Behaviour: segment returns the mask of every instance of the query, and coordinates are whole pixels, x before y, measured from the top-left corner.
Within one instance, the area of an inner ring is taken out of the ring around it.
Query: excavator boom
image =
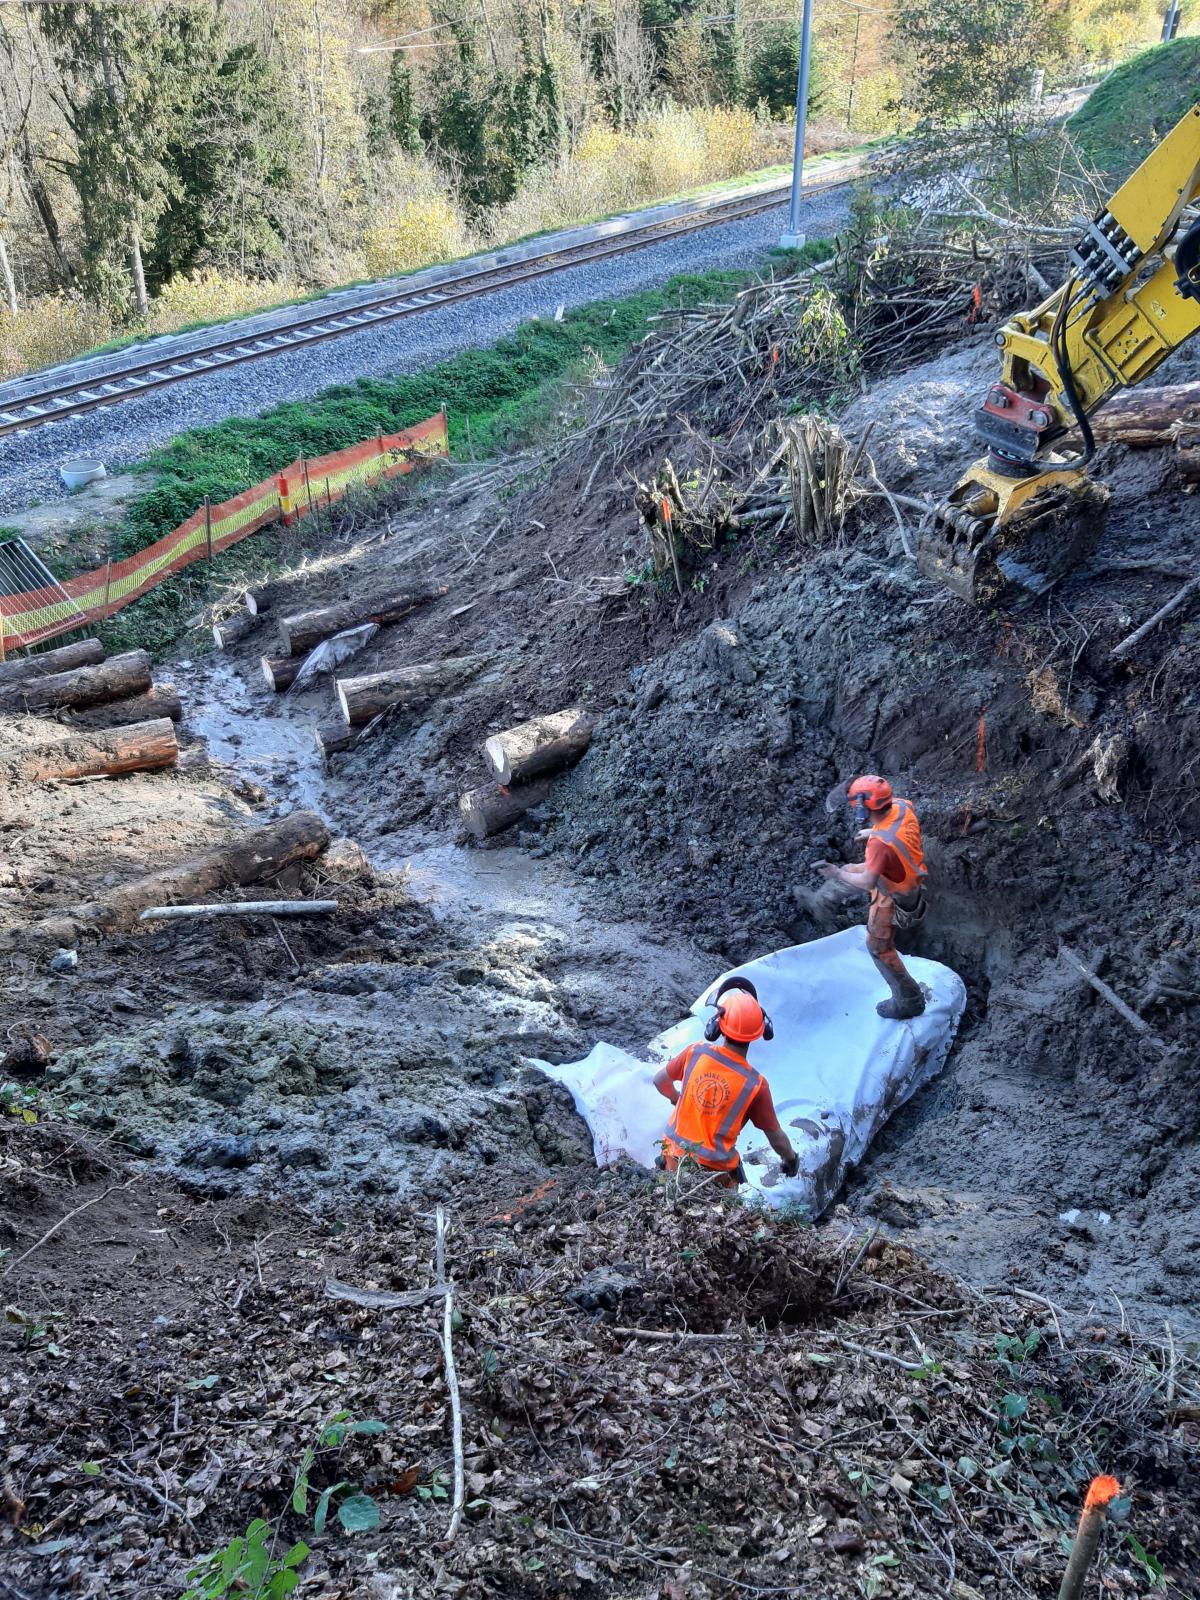
[[[1066,282],[1038,307],[1014,315],[996,335],[1002,369],[975,416],[976,432],[987,449],[938,509],[937,521],[918,549],[921,568],[968,597],[991,600],[1012,584],[1041,593],[1094,551],[1102,534],[1107,490],[1086,476],[1095,445],[1088,418],[1119,390],[1145,381],[1177,347],[1200,330],[1200,221],[1176,239],[1182,214],[1200,191],[1200,111],[1200,105],[1187,112],[1118,190],[1073,246]],[[1083,444],[1068,454],[1057,453],[1055,444],[1077,431]]]

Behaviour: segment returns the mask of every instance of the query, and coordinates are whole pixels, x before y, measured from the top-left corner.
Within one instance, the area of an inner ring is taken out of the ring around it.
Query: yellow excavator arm
[[[1085,476],[1095,446],[1087,419],[1118,390],[1142,382],[1180,345],[1200,330],[1200,223],[1195,223],[1173,244],[1183,211],[1200,192],[1200,110],[1199,105],[1185,114],[1116,193],[1071,250],[1068,279],[1035,309],[1014,315],[995,336],[1002,355],[1001,373],[975,416],[976,429],[989,454],[973,466],[938,510],[938,522],[920,547],[921,566],[962,594],[987,599],[1013,582],[1041,593],[1093,551],[1101,536],[1107,491]],[[1083,451],[1059,456],[1053,444],[1077,428],[1083,438]]]

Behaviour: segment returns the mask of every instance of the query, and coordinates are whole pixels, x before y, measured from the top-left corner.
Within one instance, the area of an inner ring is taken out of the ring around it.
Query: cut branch
[[[147,692],[122,700],[114,701],[70,713],[67,720],[71,727],[94,728],[113,728],[163,718],[176,722],[182,719],[182,704],[177,690],[173,684],[154,684]]]
[[[196,902],[205,897],[214,897],[228,890],[271,879],[294,862],[315,859],[330,842],[325,824],[313,813],[297,811],[263,827],[248,829],[225,845],[119,887],[102,902],[83,908],[75,914],[109,927],[131,926],[144,908]]]

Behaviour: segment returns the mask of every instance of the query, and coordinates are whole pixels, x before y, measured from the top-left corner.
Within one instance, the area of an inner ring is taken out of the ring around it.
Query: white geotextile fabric
[[[922,1017],[902,1023],[879,1018],[874,1005],[889,994],[864,948],[865,933],[860,927],[770,954],[724,973],[749,976],[775,1026],[775,1039],[751,1044],[750,1061],[768,1080],[779,1119],[801,1159],[796,1179],[784,1179],[764,1135],[747,1122],[738,1143],[748,1180],[741,1195],[773,1206],[801,1202],[817,1216],[833,1201],[849,1163],[858,1162],[886,1119],[943,1066],[966,1001],[964,982],[951,969],[929,960],[905,957],[907,968],[930,994]],[[687,1017],[649,1042],[643,1060],[601,1041],[583,1061],[556,1066],[537,1061],[539,1069],[569,1088],[591,1132],[598,1166],[625,1156],[652,1167],[669,1120],[671,1105],[651,1085],[655,1070],[685,1046],[702,1038],[705,1020],[713,1013],[700,997]]]

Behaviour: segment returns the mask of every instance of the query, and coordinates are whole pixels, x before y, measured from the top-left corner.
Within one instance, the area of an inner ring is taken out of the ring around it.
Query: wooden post
[[[103,609],[106,616],[109,614],[109,609],[111,594],[111,570],[112,566],[111,545],[110,544],[107,558]]]
[[[4,613],[0,609],[0,662],[5,661],[5,630]]]
[[[312,514],[313,510],[313,500],[307,464],[303,455],[301,453],[300,461],[303,474],[309,513]]]
[[[469,412],[465,417],[469,459],[474,462],[476,458],[474,451]]]
[[[204,500],[205,522],[208,559],[211,565],[213,558],[212,528],[210,498],[206,493]]]

